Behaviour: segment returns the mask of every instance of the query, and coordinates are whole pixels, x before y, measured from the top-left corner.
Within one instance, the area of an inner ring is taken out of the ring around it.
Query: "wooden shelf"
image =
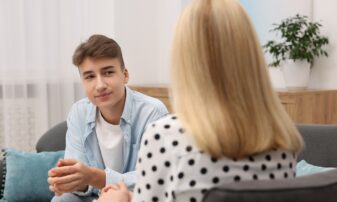
[[[288,114],[295,123],[304,123],[327,124],[337,124],[337,90],[321,90],[313,89],[294,91],[289,91],[285,89],[276,89],[279,96],[280,100]],[[146,85],[148,86],[141,85],[143,86],[130,86],[130,88],[153,97],[155,97],[162,101],[167,107],[171,113],[172,110],[169,99],[169,92],[167,86],[161,85]]]

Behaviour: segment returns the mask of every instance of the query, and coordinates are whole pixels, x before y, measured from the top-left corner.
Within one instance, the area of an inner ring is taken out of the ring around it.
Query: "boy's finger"
[[[77,163],[78,161],[74,159],[60,159],[57,164],[58,167],[65,166],[71,166]]]
[[[126,185],[123,181],[122,181],[118,183],[120,189],[123,190],[128,190],[128,189]]]

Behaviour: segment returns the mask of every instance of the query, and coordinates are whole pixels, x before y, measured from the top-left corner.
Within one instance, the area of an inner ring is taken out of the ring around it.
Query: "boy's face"
[[[92,103],[98,107],[101,111],[105,109],[110,110],[119,110],[124,107],[125,95],[125,85],[128,81],[129,76],[126,68],[122,69],[119,60],[116,58],[100,58],[98,59],[86,58],[79,67],[80,76],[87,96]]]

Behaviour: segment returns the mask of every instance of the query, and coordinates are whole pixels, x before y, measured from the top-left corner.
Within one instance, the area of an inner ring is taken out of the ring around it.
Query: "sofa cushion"
[[[3,166],[1,158],[0,159],[0,200],[2,198],[3,192],[2,194],[3,188],[3,184],[2,179],[3,181],[2,177],[3,179]]]
[[[209,202],[221,201],[232,202],[296,202],[300,201],[311,202],[337,202],[337,169],[332,169],[334,170],[305,176],[292,179],[273,180],[265,181],[243,181],[236,183],[228,183],[210,190],[205,195],[203,202]]]
[[[333,169],[335,168],[329,167],[322,167],[314,165],[308,163],[304,160],[301,160],[301,161],[297,163],[296,168],[296,176],[298,177],[313,174],[317,173],[322,172],[328,171]]]
[[[55,166],[58,160],[64,156],[64,151],[52,152],[48,152],[34,153],[24,152],[13,149],[5,149],[4,152],[5,157],[4,160],[4,165],[5,170],[4,174],[5,184],[3,192],[3,199],[10,202],[27,202],[32,201],[37,202],[50,201],[54,194],[49,190],[47,181],[49,168],[50,169]]]

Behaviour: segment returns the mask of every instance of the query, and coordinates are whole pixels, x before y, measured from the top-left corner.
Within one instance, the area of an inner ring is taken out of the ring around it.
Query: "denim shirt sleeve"
[[[75,103],[72,107],[68,115],[67,120],[67,127],[68,127],[66,135],[66,140],[65,159],[76,159],[89,166],[89,162],[88,162],[86,157],[85,156],[84,144],[83,131],[82,132],[85,121],[84,116],[79,114],[78,103]],[[89,186],[87,190],[88,191],[82,192],[77,191],[73,192],[73,193],[80,196],[88,196],[92,194],[93,193],[98,193],[99,190],[91,186]]]
[[[111,184],[115,184],[121,181],[123,181],[129,188],[134,186],[136,182],[136,173],[135,171],[131,171],[123,174],[115,171],[111,169],[107,168],[105,169],[106,177],[106,185]]]
[[[80,119],[83,119],[83,124],[85,121],[83,118],[78,115],[78,110],[76,106],[77,105],[74,105],[71,110],[68,116],[67,121],[67,127],[68,127],[66,135],[66,143],[65,154],[65,158],[69,159],[69,158],[78,160],[87,165],[89,165],[85,156],[83,135],[83,128],[79,124],[82,120]]]

